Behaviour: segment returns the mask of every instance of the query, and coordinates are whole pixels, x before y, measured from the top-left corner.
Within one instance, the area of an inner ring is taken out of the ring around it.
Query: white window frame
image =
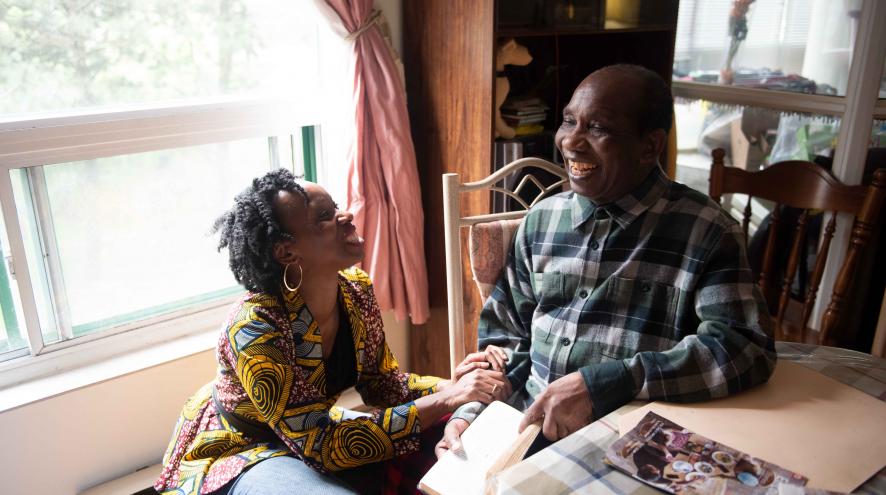
[[[52,343],[43,343],[33,284],[35,274],[29,271],[10,174],[10,170],[23,168],[39,173],[39,166],[261,137],[301,135],[301,128],[307,126],[319,128],[312,102],[272,99],[220,99],[112,109],[102,109],[0,121],[0,199],[23,316],[23,333],[27,334],[28,347],[5,354],[10,358],[0,364],[0,388],[100,361],[150,346],[217,328],[221,323],[234,296],[191,306],[160,315],[118,325],[94,334]],[[291,149],[296,140],[275,139],[277,150],[270,150],[271,158],[294,156],[296,169],[303,166],[296,150]],[[65,312],[56,306],[53,311],[63,339],[70,325],[58,320]],[[53,299],[53,305],[65,305],[64,300]],[[60,288],[56,286],[50,289],[57,298]]]
[[[680,81],[672,81],[673,96],[694,99],[700,99],[737,105],[752,106],[805,113],[830,115],[840,117],[841,122],[832,169],[835,176],[845,184],[859,184],[862,178],[873,119],[886,119],[886,100],[880,100],[878,95],[886,54],[886,2],[879,0],[863,0],[858,31],[854,42],[848,82],[845,96],[824,96]],[[839,270],[847,253],[853,216],[840,213],[821,284],[810,324],[814,328],[819,328],[826,305],[830,300]]]

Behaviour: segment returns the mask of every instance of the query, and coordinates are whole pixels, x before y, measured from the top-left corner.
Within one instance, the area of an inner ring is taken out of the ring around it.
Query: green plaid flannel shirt
[[[657,166],[636,190],[613,203],[597,206],[585,197],[567,191],[540,202],[527,215],[518,230],[503,274],[482,309],[478,331],[480,350],[489,344],[504,347],[509,356],[508,375],[515,393],[509,402],[524,410],[552,381],[578,370],[584,377],[593,405],[592,417],[599,418],[633,399],[681,402],[701,401],[736,393],[766,381],[774,370],[776,360],[771,319],[747,262],[743,231],[711,198],[667,178]],[[471,402],[459,408],[453,416],[472,421],[484,406]]]

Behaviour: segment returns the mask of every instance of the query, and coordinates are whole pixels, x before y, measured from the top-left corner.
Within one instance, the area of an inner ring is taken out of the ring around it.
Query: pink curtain
[[[414,147],[410,135],[404,85],[390,50],[376,23],[380,14],[372,9],[373,0],[315,0],[338,33],[347,32],[354,41],[354,93],[356,137],[349,159],[347,207],[354,213],[357,230],[366,241],[367,250],[361,266],[372,276],[380,307],[384,310],[393,309],[397,319],[402,320],[409,316],[414,324],[425,323],[429,317],[427,278],[423,238],[423,213]]]

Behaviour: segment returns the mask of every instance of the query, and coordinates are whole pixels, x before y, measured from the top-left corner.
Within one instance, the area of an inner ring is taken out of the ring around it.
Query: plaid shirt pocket
[[[634,279],[611,276],[605,298],[605,304],[609,309],[612,338],[602,345],[600,351],[602,355],[615,359],[625,359],[633,356],[638,348],[649,349],[668,349],[677,337],[674,325],[680,292],[677,288],[666,284],[642,279]]]
[[[581,277],[571,274],[558,272],[547,272],[543,273],[532,273],[535,281],[535,296],[538,303],[533,320],[533,328],[537,331],[545,332],[546,339],[552,332],[556,334],[558,329],[569,320],[569,311],[580,311],[582,302],[576,300],[576,294]],[[542,318],[537,317],[544,314]]]
[[[543,273],[533,273],[535,294],[541,311],[549,311],[553,308],[561,308],[571,304],[579,281],[579,277],[573,275],[556,272],[547,272]]]

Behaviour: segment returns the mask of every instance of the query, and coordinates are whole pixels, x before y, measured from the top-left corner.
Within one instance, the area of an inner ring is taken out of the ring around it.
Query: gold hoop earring
[[[300,287],[302,283],[303,275],[303,271],[301,266],[297,261],[296,264],[299,270],[299,282],[295,288],[290,287],[288,283],[287,272],[288,274],[288,269],[291,264],[290,262],[285,266],[283,278],[283,283],[286,288],[289,292],[293,292],[297,291]]]

